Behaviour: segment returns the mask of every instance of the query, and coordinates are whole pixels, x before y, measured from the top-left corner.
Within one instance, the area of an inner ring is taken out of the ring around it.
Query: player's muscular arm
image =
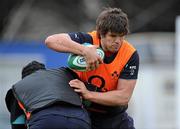
[[[106,92],[100,93],[94,92],[90,92],[87,97],[87,99],[96,103],[102,104],[103,105],[112,106],[116,106],[127,105],[132,95],[136,82],[136,80],[131,80],[119,79],[117,90]]]
[[[84,56],[87,62],[87,70],[90,70],[91,67],[94,68],[98,67],[96,65],[96,64],[101,63],[103,62],[99,55],[96,52],[96,48],[99,46],[96,46],[88,47],[80,44],[72,40],[71,39],[69,35],[67,34],[55,34],[53,35],[48,37],[45,41],[46,46],[58,52],[66,52],[73,53],[75,54]]]
[[[96,92],[88,91],[83,85],[83,83],[77,81],[77,84],[71,83],[70,82],[71,87],[75,88],[75,91],[82,94],[82,97],[90,101],[100,104],[110,106],[116,106],[127,105],[132,95],[136,82],[136,80],[131,80],[119,79],[118,83],[117,90],[110,91],[106,92]]]
[[[47,47],[52,49],[58,52],[67,52],[76,54],[80,55],[85,56],[87,52],[86,51],[86,47],[72,40],[71,39],[68,34],[56,34],[52,35],[46,38],[45,43],[47,46]]]

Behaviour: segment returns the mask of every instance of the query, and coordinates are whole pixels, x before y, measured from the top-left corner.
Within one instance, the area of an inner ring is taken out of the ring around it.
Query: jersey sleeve
[[[121,73],[119,78],[122,79],[137,79],[138,78],[139,64],[139,55],[137,51],[135,51],[127,63],[124,67]]]
[[[81,44],[86,43],[84,42],[88,43],[91,43],[92,45],[92,40],[93,42],[91,35],[88,34],[83,32],[72,32],[68,33],[68,34],[72,40]]]

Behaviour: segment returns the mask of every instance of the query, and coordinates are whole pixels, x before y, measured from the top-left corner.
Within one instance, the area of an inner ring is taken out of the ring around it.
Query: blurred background
[[[21,78],[21,70],[24,65],[33,60],[37,60],[46,64],[47,68],[56,68],[60,66],[66,66],[67,54],[57,53],[48,49],[44,44],[44,41],[47,36],[57,33],[79,31],[86,32],[95,29],[95,20],[104,7],[118,7],[128,14],[130,22],[130,34],[125,38],[136,47],[140,55],[140,68],[138,80],[134,93],[130,102],[128,112],[134,119],[136,129],[180,129],[180,87],[180,21],[180,0],[135,0],[137,1],[129,0],[1,0],[0,3],[0,129],[10,129],[9,114],[5,105],[5,96],[8,89]]]

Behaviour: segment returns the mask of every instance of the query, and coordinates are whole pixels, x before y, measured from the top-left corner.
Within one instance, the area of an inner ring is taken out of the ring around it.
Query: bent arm
[[[45,43],[47,47],[54,50],[58,52],[63,52],[72,53],[84,56],[85,54],[85,46],[82,45],[72,40],[71,39],[69,35],[64,33],[60,34],[55,34],[50,36],[46,38]]]
[[[74,88],[74,91],[81,94],[83,98],[92,102],[103,105],[110,106],[120,106],[127,105],[132,95],[136,82],[136,81],[134,78],[133,80],[121,79],[118,80],[118,85],[116,90],[105,92],[96,92],[87,90],[87,89],[83,82],[77,79],[73,79],[75,80],[71,80],[70,83],[69,83],[72,88]]]
[[[103,62],[99,55],[97,54],[96,49],[99,46],[96,46],[88,47],[78,43],[72,40],[68,34],[63,33],[61,34],[55,34],[51,36],[47,37],[46,41],[45,39],[45,45],[46,43],[47,47],[55,51],[59,52],[63,52],[72,53],[83,56],[85,57],[87,64],[87,70],[92,70],[96,68],[97,68],[99,63],[103,63]]]
[[[136,80],[131,80],[119,79],[118,83],[117,90],[110,91],[106,92],[98,93],[100,92],[91,92],[88,94],[86,99],[88,99],[90,101],[100,104],[110,106],[117,106],[126,105],[128,104],[133,92],[136,82]]]
[[[134,88],[136,83],[136,80],[131,80],[119,79],[118,83],[117,90],[110,91],[106,92],[93,92],[91,91],[87,93],[89,94],[86,94],[85,99],[86,99],[93,102],[104,105],[109,106],[119,106],[126,105],[128,104],[131,97],[133,93]]]

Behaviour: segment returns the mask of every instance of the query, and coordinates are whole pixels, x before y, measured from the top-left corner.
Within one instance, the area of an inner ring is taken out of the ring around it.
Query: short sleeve
[[[72,40],[81,44],[86,43],[84,42],[88,43],[91,43],[91,45],[93,41],[91,35],[88,34],[83,32],[72,32],[68,33],[68,34]]]
[[[137,51],[135,51],[127,63],[124,67],[121,73],[119,78],[124,79],[137,79],[138,78],[139,64],[139,56]]]

